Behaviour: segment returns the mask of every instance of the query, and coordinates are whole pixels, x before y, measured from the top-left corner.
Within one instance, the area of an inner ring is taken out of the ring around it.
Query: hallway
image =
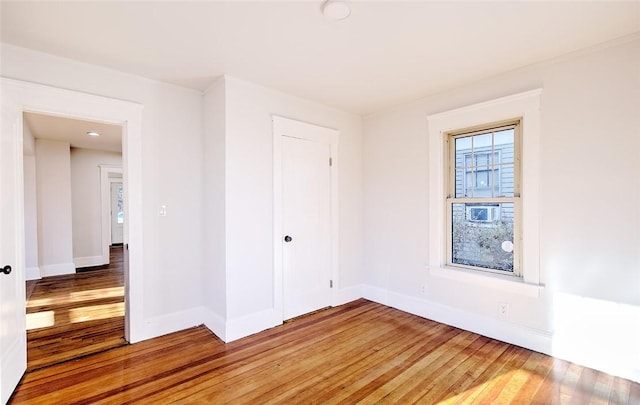
[[[127,344],[124,338],[124,283],[123,246],[118,246],[110,248],[110,265],[81,269],[75,274],[51,277],[26,282],[27,305],[27,370],[34,370]]]

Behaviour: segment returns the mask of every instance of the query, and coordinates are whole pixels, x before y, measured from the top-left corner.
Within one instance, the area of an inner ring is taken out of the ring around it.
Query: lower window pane
[[[453,203],[452,208],[452,250],[451,255],[452,263],[509,272],[513,272],[513,267],[514,232],[513,219],[514,203],[464,204]]]

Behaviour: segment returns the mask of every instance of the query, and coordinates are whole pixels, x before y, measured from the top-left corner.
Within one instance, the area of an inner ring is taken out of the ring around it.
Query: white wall
[[[367,296],[403,309],[524,346],[540,350],[625,377],[640,380],[640,274],[640,212],[640,161],[636,156],[640,142],[640,38],[636,36],[509,73],[367,117],[364,122],[365,202],[365,260]],[[428,235],[429,225],[427,115],[533,89],[543,87],[541,106],[540,209],[540,251],[541,281],[546,286],[540,297],[533,298],[430,275],[425,266],[428,261]],[[510,303],[508,317],[500,319],[497,309],[500,302]]]
[[[72,222],[70,160],[70,146],[68,142],[64,142],[36,139],[35,145],[36,163],[37,218],[38,222],[38,262],[43,276],[50,276],[75,273],[72,251]]]
[[[24,199],[25,233],[25,271],[27,280],[32,280],[41,278],[40,268],[38,262],[38,232],[37,209],[36,174],[35,140],[28,126],[24,124],[24,154],[23,159],[24,181]]]
[[[206,208],[204,214],[204,233],[205,246],[203,254],[204,258],[203,291],[205,303],[208,313],[205,322],[221,339],[226,340],[227,299],[226,254],[226,234],[225,211],[226,207],[225,176],[226,151],[225,106],[225,80],[222,78],[209,88],[204,97],[204,154],[205,180],[204,195]]]
[[[84,266],[91,266],[90,262],[97,260],[93,258],[102,258],[102,211],[101,188],[101,177],[100,164],[122,166],[122,153],[76,148],[71,148],[71,179],[73,238],[73,257],[77,267],[82,267],[82,263],[89,263]]]
[[[220,91],[225,95],[224,127],[225,131],[224,155],[226,296],[226,339],[231,340],[273,325],[282,319],[282,314],[274,313],[273,285],[274,281],[273,248],[273,148],[272,115],[278,115],[339,130],[339,203],[340,207],[339,230],[339,277],[336,295],[343,302],[360,297],[359,287],[362,280],[362,192],[361,117],[346,113],[230,77],[224,77],[224,88],[214,87],[206,97],[205,112],[220,104]],[[219,291],[217,286],[208,286],[209,294]],[[209,138],[219,130],[206,134]]]
[[[0,69],[3,77],[17,79],[109,97],[137,102],[144,106],[142,121],[142,164],[144,186],[142,191],[143,219],[143,290],[140,295],[144,301],[144,338],[159,335],[201,323],[202,295],[201,291],[203,247],[202,230],[203,199],[202,96],[199,92],[157,82],[115,71],[9,45],[2,43]],[[167,206],[167,217],[157,217],[157,207],[163,204]]]

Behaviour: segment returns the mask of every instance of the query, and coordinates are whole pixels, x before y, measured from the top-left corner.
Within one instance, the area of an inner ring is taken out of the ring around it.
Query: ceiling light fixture
[[[329,19],[336,20],[342,20],[347,18],[351,13],[351,9],[349,5],[346,1],[336,0],[328,0],[323,4],[322,11],[324,16]]]
[[[89,131],[88,130],[87,135],[95,137],[97,137],[101,135],[97,132],[93,131]]]

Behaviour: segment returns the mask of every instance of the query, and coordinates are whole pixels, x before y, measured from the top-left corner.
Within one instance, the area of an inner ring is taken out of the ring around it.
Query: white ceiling
[[[321,14],[322,1],[260,1],[139,2],[1,2],[1,39],[5,42],[204,91],[220,75],[226,74],[359,114],[366,114],[389,108],[395,105],[640,31],[640,1],[445,1],[352,1],[352,15],[344,21],[327,21]]]
[[[24,114],[24,120],[26,124],[35,138],[52,140],[65,142],[69,142],[71,147],[119,152],[122,152],[122,128],[118,125],[107,124],[55,116],[26,112]],[[99,133],[100,137],[94,137],[86,134],[90,131],[94,131]]]

